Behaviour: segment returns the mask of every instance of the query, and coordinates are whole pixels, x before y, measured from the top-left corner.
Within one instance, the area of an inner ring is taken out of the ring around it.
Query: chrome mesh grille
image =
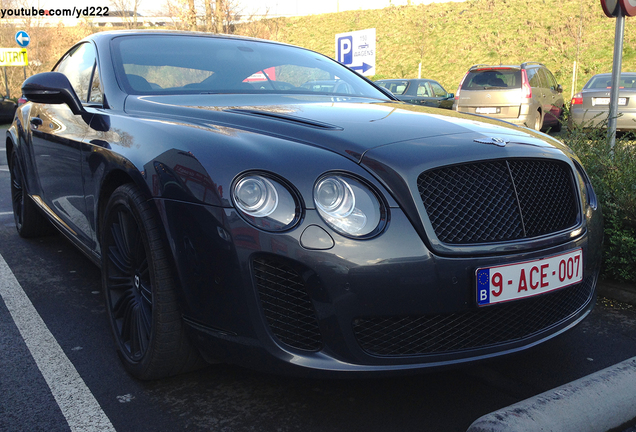
[[[267,322],[272,332],[281,342],[298,349],[309,351],[318,351],[322,346],[322,340],[314,307],[306,290],[304,281],[297,270],[283,259],[259,257],[253,260],[253,272],[262,308]]]
[[[511,159],[452,166],[424,172],[418,178],[418,190],[430,221],[439,240],[449,244],[465,244],[484,243],[523,239],[561,231],[576,225],[578,221],[578,202],[571,171],[568,165],[560,161]]]
[[[587,306],[593,297],[596,276],[588,276],[579,284],[551,293],[503,304],[474,309],[462,313],[416,316],[363,317],[354,320],[353,327],[356,338],[361,347],[370,354],[380,356],[406,356],[448,353],[512,342],[527,338],[548,328],[559,324],[580,311]]]

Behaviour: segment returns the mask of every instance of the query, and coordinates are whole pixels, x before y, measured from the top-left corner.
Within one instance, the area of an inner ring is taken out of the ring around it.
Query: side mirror
[[[454,99],[455,96],[454,93],[448,93],[447,95],[447,99]]]
[[[558,84],[557,87],[557,92],[559,93],[563,93],[563,88],[561,84]]]
[[[47,104],[67,104],[71,110],[76,116],[85,113],[84,107],[72,87],[68,79],[64,74],[57,72],[46,72],[34,75],[26,79],[22,86],[22,92],[26,99],[33,102]]]

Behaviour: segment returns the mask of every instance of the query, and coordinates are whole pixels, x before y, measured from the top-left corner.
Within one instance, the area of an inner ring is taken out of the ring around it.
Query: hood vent
[[[337,131],[342,130],[344,128],[333,125],[312,120],[276,112],[245,109],[226,109],[224,112],[240,114],[283,121],[319,129],[324,130],[335,130]]]

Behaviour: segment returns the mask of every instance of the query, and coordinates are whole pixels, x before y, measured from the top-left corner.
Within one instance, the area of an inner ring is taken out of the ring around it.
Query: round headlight
[[[259,228],[269,231],[282,231],[290,228],[300,219],[301,209],[296,194],[292,193],[290,189],[271,177],[254,173],[241,176],[234,184],[232,191],[232,200],[239,211],[249,223]]]
[[[341,218],[349,216],[355,208],[355,198],[350,186],[344,181],[336,177],[327,177],[319,182],[316,186],[315,191],[315,203],[323,212],[331,214]]]
[[[326,175],[318,179],[314,187],[314,201],[319,214],[332,229],[346,236],[359,238],[373,234],[385,219],[386,211],[381,201],[371,189],[361,182],[351,177],[339,175]]]
[[[240,180],[236,185],[234,191],[235,202],[238,208],[246,214],[253,217],[265,217],[271,214],[276,208],[278,204],[278,195],[276,190],[272,183],[264,177],[249,176]]]

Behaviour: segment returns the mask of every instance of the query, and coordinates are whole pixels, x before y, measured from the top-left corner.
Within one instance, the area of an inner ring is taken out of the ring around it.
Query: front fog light
[[[343,235],[357,238],[367,236],[374,233],[385,219],[386,211],[383,205],[374,192],[361,182],[351,177],[340,175],[327,175],[320,178],[314,186],[314,202],[321,217],[331,228]]]

